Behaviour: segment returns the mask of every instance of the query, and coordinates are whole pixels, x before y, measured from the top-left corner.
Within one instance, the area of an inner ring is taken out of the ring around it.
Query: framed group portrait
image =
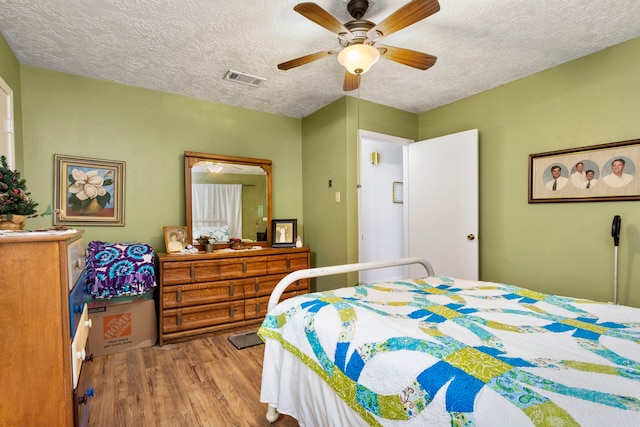
[[[640,164],[640,139],[637,139],[534,154],[529,155],[529,177],[528,202],[532,203],[640,200],[640,176],[638,176],[638,168]]]

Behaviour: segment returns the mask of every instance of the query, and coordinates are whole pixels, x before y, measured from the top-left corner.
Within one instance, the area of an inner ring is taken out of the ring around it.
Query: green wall
[[[184,224],[183,151],[188,150],[273,159],[274,218],[297,218],[305,244],[311,247],[313,267],[357,261],[357,128],[418,140],[475,128],[480,130],[480,261],[481,279],[511,283],[543,291],[603,300],[612,299],[613,251],[610,226],[613,215],[621,214],[623,227],[620,247],[619,302],[640,307],[640,235],[637,202],[527,204],[528,154],[637,138],[640,133],[640,86],[636,80],[640,72],[640,38],[443,107],[418,115],[349,97],[342,98],[301,120],[19,65],[4,39],[0,37],[0,75],[14,90],[17,164],[42,212],[53,200],[54,171],[53,154],[127,161],[125,227],[85,227],[87,240],[150,242],[157,251],[165,251],[161,226]],[[331,278],[314,283],[318,291],[357,282],[354,274],[331,284]],[[31,219],[28,228],[51,227],[51,217]],[[341,192],[341,203],[335,203],[335,191]]]
[[[640,39],[636,39],[443,107],[419,115],[419,139],[425,139],[474,128],[480,129],[480,275],[482,280],[504,282],[552,293],[608,301],[613,300],[614,248],[610,232],[613,215],[622,215],[622,231],[619,249],[618,296],[621,303],[640,307],[640,202],[611,202],[527,204],[529,154],[640,138]]]
[[[126,161],[126,194],[125,227],[76,227],[86,230],[85,240],[148,242],[159,252],[164,252],[163,225],[185,225],[183,154],[184,150],[271,159],[273,163],[274,218],[302,218],[301,147],[300,120],[138,88],[25,66],[21,69],[24,127],[24,167],[22,172],[32,196],[40,205],[39,213],[54,202],[54,154]],[[28,228],[51,227],[52,217],[29,219]]]
[[[302,120],[302,154],[304,191],[305,243],[312,248],[312,266],[324,266],[358,262],[358,171],[357,166],[358,128],[366,130],[413,139],[417,137],[417,115],[392,108],[350,97],[344,97]],[[357,273],[330,278],[317,278],[313,284],[314,289],[324,290],[358,283]],[[340,202],[336,202],[336,192],[340,192]]]

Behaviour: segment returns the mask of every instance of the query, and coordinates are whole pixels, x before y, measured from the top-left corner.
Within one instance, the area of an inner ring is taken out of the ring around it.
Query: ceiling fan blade
[[[419,69],[425,70],[431,67],[436,63],[437,57],[424,53],[412,50],[390,46],[378,46],[377,47],[381,52],[382,57],[392,61]]]
[[[315,3],[311,2],[297,4],[294,8],[294,10],[313,22],[338,35],[345,34],[348,39],[351,39],[353,35],[346,27],[328,12]]]
[[[343,86],[343,90],[346,91],[351,91],[356,89],[359,87],[360,79],[360,75],[358,74],[353,74],[347,71],[346,70]]]
[[[412,0],[400,8],[367,32],[367,36],[370,40],[374,40],[383,36],[387,36],[393,33],[411,25],[437,12],[441,9],[437,0]],[[376,35],[380,32],[381,36]]]
[[[331,55],[335,53],[335,51],[324,50],[324,51],[318,52],[297,58],[282,63],[277,65],[277,68],[281,70],[288,70],[314,61]]]

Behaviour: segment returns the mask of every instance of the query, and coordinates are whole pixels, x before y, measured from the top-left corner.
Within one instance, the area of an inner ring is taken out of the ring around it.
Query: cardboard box
[[[157,323],[155,305],[153,297],[153,290],[142,296],[134,298],[129,297],[124,299],[118,298],[110,300],[87,300],[89,316],[92,322],[92,326],[89,332],[89,352],[96,356],[100,356],[128,350],[147,347],[155,345],[157,337]]]

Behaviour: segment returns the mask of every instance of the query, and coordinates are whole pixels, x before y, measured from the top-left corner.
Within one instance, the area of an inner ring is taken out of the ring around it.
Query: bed
[[[640,309],[540,293],[511,285],[434,276],[428,262],[415,258],[377,263],[364,263],[297,271],[284,278],[271,295],[267,315],[258,332],[265,345],[260,401],[268,404],[267,420],[274,422],[280,413],[291,415],[304,427],[319,426],[634,426],[640,425]],[[414,263],[423,264],[426,276],[409,280],[376,283],[299,296],[278,302],[283,289],[298,279]]]

